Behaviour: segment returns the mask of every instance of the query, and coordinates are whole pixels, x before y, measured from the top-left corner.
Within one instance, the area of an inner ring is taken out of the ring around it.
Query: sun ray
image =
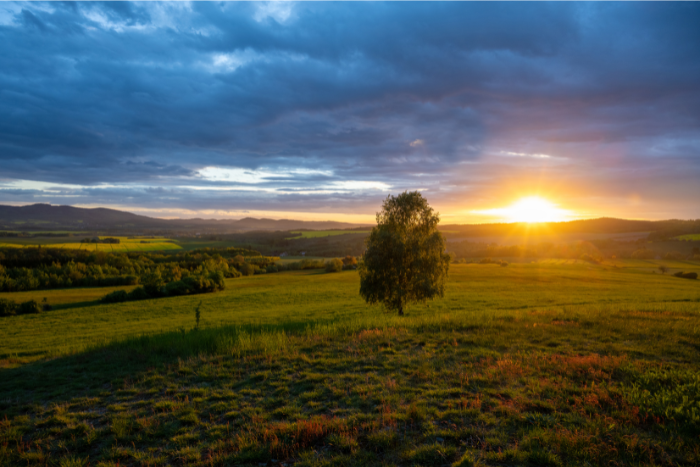
[[[522,198],[506,208],[500,208],[481,211],[477,211],[477,213],[498,217],[507,222],[537,223],[548,222],[559,222],[567,220],[572,217],[571,211],[560,208],[555,204],[548,200],[538,196],[531,196]]]

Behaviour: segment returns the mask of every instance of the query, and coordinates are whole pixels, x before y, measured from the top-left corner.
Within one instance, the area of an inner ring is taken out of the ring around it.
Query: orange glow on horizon
[[[540,222],[560,222],[570,220],[575,217],[573,212],[562,208],[548,200],[538,196],[530,196],[520,199],[508,207],[478,211],[474,212],[478,214],[497,217],[504,221],[509,222],[539,223]]]

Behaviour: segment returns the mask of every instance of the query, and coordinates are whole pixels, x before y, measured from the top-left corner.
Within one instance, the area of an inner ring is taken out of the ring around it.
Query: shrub
[[[145,290],[144,287],[138,287],[134,289],[128,294],[128,300],[143,300],[151,298]]]
[[[339,259],[335,258],[335,259],[330,260],[325,263],[325,268],[326,272],[338,272],[342,270],[343,268],[343,262]]]
[[[150,296],[155,297],[162,295],[163,288],[166,286],[165,282],[161,276],[160,271],[156,270],[157,271],[146,274],[143,278],[142,282],[145,290]]]
[[[278,272],[278,267],[274,265],[269,265],[271,266],[267,266],[266,271],[268,273],[274,273]]]
[[[0,316],[11,316],[16,314],[17,304],[13,301],[4,299],[0,299]]]
[[[347,256],[342,259],[342,261],[344,266],[357,266],[358,263],[356,258],[353,256]]]
[[[174,281],[167,284],[164,289],[166,295],[171,296],[175,296],[186,295],[190,293],[189,285],[193,283],[193,279],[189,277],[179,281]]]
[[[240,271],[243,276],[249,276],[254,274],[255,272],[255,266],[251,264],[247,263],[244,262],[237,266],[238,270]]]
[[[42,307],[36,300],[31,300],[26,302],[21,303],[17,308],[16,313],[19,314],[37,314],[42,311]]]
[[[506,261],[501,261],[499,266],[506,267],[510,264]]]
[[[102,303],[120,303],[129,300],[129,297],[127,292],[123,290],[118,290],[104,296],[101,300]]]
[[[679,272],[673,275],[680,278],[693,279],[697,279],[698,275],[696,272],[689,272],[687,273],[683,272]]]

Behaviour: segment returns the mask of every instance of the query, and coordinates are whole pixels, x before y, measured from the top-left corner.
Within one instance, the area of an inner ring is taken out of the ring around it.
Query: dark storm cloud
[[[477,187],[494,187],[512,171],[527,173],[544,163],[551,174],[575,173],[579,184],[595,183],[603,193],[638,189],[636,176],[626,175],[609,185],[599,185],[623,165],[643,170],[674,164],[661,170],[650,194],[672,201],[678,190],[670,188],[678,177],[700,179],[700,133],[700,8],[697,4],[455,3],[304,3],[294,4],[216,3],[40,3],[0,4],[0,178],[80,185],[69,199],[12,185],[0,190],[0,201],[43,198],[57,202],[141,203],[145,206],[195,209],[230,204],[232,196],[216,189],[236,188],[237,201],[248,209],[316,209],[323,206],[359,211],[386,194],[368,189],[348,189],[342,182],[381,182],[395,189],[425,188],[447,203]],[[198,172],[208,167],[245,169],[259,175],[238,180],[208,180]],[[507,153],[553,155],[549,160],[498,156]],[[699,195],[698,188],[686,184],[690,195]]]

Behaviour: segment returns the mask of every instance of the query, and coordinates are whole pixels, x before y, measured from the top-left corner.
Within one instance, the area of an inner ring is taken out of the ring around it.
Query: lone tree
[[[445,240],[437,228],[439,216],[418,191],[387,197],[383,204],[381,212],[377,213],[377,226],[373,228],[366,242],[366,250],[358,268],[361,280],[360,295],[370,304],[381,302],[390,310],[402,315],[407,304],[413,302],[424,302],[437,296],[444,297],[444,285],[449,269],[450,257],[445,251]]]

